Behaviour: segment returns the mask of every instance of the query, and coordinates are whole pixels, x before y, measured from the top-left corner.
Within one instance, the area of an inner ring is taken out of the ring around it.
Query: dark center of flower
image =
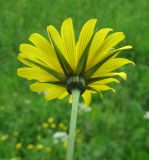
[[[73,76],[71,77],[67,80],[66,87],[66,88],[69,94],[70,92],[70,95],[73,89],[77,89],[80,90],[80,91],[82,95],[86,88],[85,80],[82,78],[77,76]]]

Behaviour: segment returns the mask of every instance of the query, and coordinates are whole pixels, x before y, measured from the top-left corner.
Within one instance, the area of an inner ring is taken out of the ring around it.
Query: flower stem
[[[76,131],[75,133],[76,128],[77,116],[78,106],[80,94],[80,91],[76,89],[74,90],[72,90],[72,105],[71,118],[70,123],[69,136],[69,140],[67,152],[66,160],[73,160],[74,145],[75,139],[75,135]]]

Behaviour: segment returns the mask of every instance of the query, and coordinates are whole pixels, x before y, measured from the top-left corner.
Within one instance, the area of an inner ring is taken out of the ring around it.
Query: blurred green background
[[[92,101],[90,110],[86,110],[80,109],[78,115],[77,133],[75,155],[75,160],[149,160],[149,111],[149,82],[149,28],[149,4],[148,0],[80,0],[10,0],[0,0],[0,92],[0,160],[64,160],[67,146],[67,141],[64,135],[68,131],[71,108],[67,98],[62,101],[56,100],[48,102],[44,101],[43,96],[31,92],[28,86],[32,83],[20,78],[16,76],[16,70],[21,64],[15,59],[19,51],[19,43],[29,42],[28,38],[31,33],[37,32],[42,34],[47,37],[46,30],[47,25],[52,24],[59,28],[63,20],[68,17],[72,17],[74,22],[75,30],[78,34],[84,22],[91,18],[98,18],[97,28],[110,27],[117,31],[123,31],[127,38],[125,44],[133,44],[133,49],[120,55],[135,61],[136,67],[129,65],[121,70],[128,72],[128,81],[121,81],[121,85],[113,85],[116,89],[117,93],[107,92],[103,93],[103,98],[98,95],[94,96]]]

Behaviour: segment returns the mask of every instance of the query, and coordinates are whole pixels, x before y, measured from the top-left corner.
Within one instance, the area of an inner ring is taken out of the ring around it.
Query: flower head
[[[108,85],[113,82],[119,83],[119,81],[115,78],[120,77],[126,80],[126,73],[116,71],[121,67],[126,64],[130,63],[134,64],[133,62],[125,58],[116,58],[122,50],[130,49],[133,47],[129,45],[123,47],[117,48],[115,46],[125,39],[125,35],[121,32],[117,32],[109,34],[112,30],[111,28],[104,28],[99,30],[95,33],[95,26],[97,19],[92,19],[88,20],[83,26],[80,33],[78,40],[76,39],[73,27],[73,23],[71,18],[67,18],[63,23],[61,27],[61,34],[57,31],[55,27],[51,25],[48,26],[47,29],[49,40],[37,33],[33,33],[28,39],[34,44],[20,44],[20,52],[21,52],[18,56],[18,60],[27,65],[27,67],[19,68],[17,71],[18,75],[29,80],[35,80],[36,82],[30,86],[31,90],[35,92],[45,92],[45,100],[51,100],[57,98],[61,99],[65,97],[71,93],[73,89],[79,89],[87,107],[91,100],[91,94],[109,90],[116,91]]]
[[[0,138],[1,141],[5,141],[10,137],[7,135],[2,135]]]
[[[57,128],[56,127],[56,124],[54,123],[53,123],[49,126],[53,129]]]
[[[32,144],[28,144],[27,147],[28,150],[33,150],[34,149],[34,145]]]
[[[50,124],[54,122],[54,118],[50,117],[49,116],[48,121]]]
[[[36,147],[37,150],[41,150],[45,147],[41,144],[38,144]]]
[[[59,128],[65,131],[67,130],[67,126],[62,122],[60,123],[59,124]]]
[[[46,147],[45,150],[45,152],[49,153],[52,152],[52,148],[50,147]]]
[[[15,147],[17,148],[15,149],[19,149],[18,150],[22,148],[22,143],[18,142],[20,143],[17,143]]]
[[[42,124],[42,127],[45,129],[49,128],[49,124],[45,122],[45,123]]]
[[[68,146],[68,140],[64,140],[63,142],[63,146],[66,150]]]

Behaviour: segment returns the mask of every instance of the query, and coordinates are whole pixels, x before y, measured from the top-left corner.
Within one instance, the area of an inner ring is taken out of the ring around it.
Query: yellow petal
[[[105,78],[105,79],[97,81],[97,82],[94,83],[99,84],[107,84],[113,82],[120,83],[119,80],[118,80],[114,78]]]
[[[50,67],[45,63],[33,57],[29,57],[29,58],[25,55],[27,54],[21,53],[20,53],[17,58],[18,58],[18,60],[30,67],[38,70],[42,70],[46,71],[51,75],[59,79],[63,80],[65,79],[65,75],[64,77],[63,72],[59,74],[58,72],[54,70],[52,71]]]
[[[66,89],[63,87],[56,85],[45,83],[41,83],[37,82],[33,84],[30,86],[30,89],[35,92],[45,92],[45,99],[48,100],[52,100],[52,99],[61,97],[62,99],[62,95],[66,92]]]
[[[56,57],[56,56],[55,52],[53,48],[49,42],[49,41],[39,34],[37,33],[33,33],[29,38],[30,41],[38,48],[43,52],[49,56],[50,55],[54,57]]]
[[[47,57],[47,62],[49,59],[49,62],[50,67],[54,68],[55,69],[60,72],[62,72],[62,70],[59,70],[60,66],[59,62],[58,64],[58,59],[56,55],[55,51],[51,45],[50,45],[49,41],[44,38],[44,37],[37,33],[32,34],[29,38],[29,39],[38,49],[38,57],[39,55],[39,50],[40,52],[40,57],[44,58],[45,60]],[[23,53],[29,52],[26,50],[30,50],[30,52],[34,50],[34,51],[36,54],[35,49],[31,48],[28,44],[27,46],[23,45],[24,46],[20,46],[20,51],[21,49]],[[50,63],[51,62],[55,61],[54,62],[56,63]],[[37,49],[36,50],[37,52]]]
[[[54,26],[51,25],[47,27],[47,31],[49,35],[53,40],[56,45],[61,52],[64,57],[65,57],[68,62],[69,62],[69,57],[67,53],[66,48],[61,37],[60,36],[58,32]]]
[[[38,48],[29,44],[21,44],[20,46],[20,50],[22,54],[21,55],[22,57],[35,62],[43,65],[57,71],[58,72],[63,73],[57,58],[54,57],[49,54],[48,56],[45,52],[42,51]]]
[[[101,46],[104,41],[105,38],[110,31],[112,31],[112,29],[108,28],[102,28],[104,29],[100,29],[95,35],[92,41],[89,52],[88,58],[88,62],[87,64],[90,65],[88,64],[89,62],[90,64],[93,59],[93,58],[91,57],[96,56],[94,55],[98,53]]]
[[[78,42],[77,43],[76,50],[77,48],[77,64],[82,54],[90,40],[93,34],[95,25],[97,20],[96,19],[92,19],[88,21],[84,24],[84,25],[81,31]]]
[[[124,46],[114,50],[118,51],[130,49],[132,49],[132,46],[130,45],[126,45],[128,46]]]
[[[69,103],[72,103],[72,95],[70,95],[69,98]]]
[[[30,84],[30,89],[34,92],[42,92],[47,91],[52,88],[57,86],[55,86],[55,85],[47,83],[43,83],[37,82],[35,83],[31,85]]]
[[[106,73],[98,76],[97,74],[93,76],[95,78],[100,77],[109,77],[114,76],[112,77],[118,76],[124,79],[125,81],[127,78],[127,74],[124,72],[113,72],[109,73]],[[97,76],[98,77],[96,77],[96,76]]]
[[[123,40],[124,40],[125,36],[123,32],[117,32],[112,34],[106,38],[103,44],[100,52],[104,52],[110,49],[115,46]]]
[[[114,33],[107,37],[100,48],[98,52],[94,55],[90,61],[92,62],[88,65],[91,65],[89,66],[90,68],[102,60],[106,57],[108,56],[109,50],[110,50],[125,38],[125,35],[121,32],[118,32]]]
[[[85,103],[85,107],[88,107],[90,105],[91,101],[91,92],[87,90],[82,94],[82,98],[83,97]]]
[[[124,65],[129,63],[133,64],[135,63],[125,58],[113,58],[115,59],[111,59],[104,63],[94,74],[94,75],[98,75],[98,76],[105,73],[111,72],[115,70],[116,70]]]
[[[88,86],[93,88],[94,89],[98,91],[102,91],[113,90],[111,91],[115,92],[115,90],[107,85],[101,84],[91,83],[93,84],[89,84]]]
[[[24,58],[24,54],[20,53],[17,57],[18,60],[23,63],[27,65],[28,66],[32,67],[33,68],[40,68],[40,67],[29,61],[25,59]]]
[[[24,68],[20,68],[17,70],[17,74],[21,77],[25,78],[29,80],[37,80],[41,82],[49,82],[47,81],[52,82],[57,81],[59,80],[47,72],[41,69],[37,68],[23,67]]]
[[[69,18],[65,20],[62,25],[61,30],[61,34],[63,43],[66,49],[67,55],[68,55],[68,59],[69,63],[73,70],[75,70],[76,62],[76,58],[75,43],[75,37],[74,32],[72,19],[70,18]]]
[[[68,94],[68,92],[66,90],[62,95],[57,98],[61,99],[65,98]]]
[[[124,46],[120,48],[110,50],[105,56],[104,58],[116,52],[118,53],[116,54],[112,57],[110,59],[117,57],[120,52],[121,51],[129,49],[132,49],[132,46],[130,45],[126,45],[128,46]]]
[[[20,51],[23,52],[19,54],[17,58],[18,58],[18,60],[29,66],[33,67],[38,66],[33,63],[31,63],[34,62],[38,64],[40,64],[44,66],[49,67],[49,65],[47,65],[44,61],[44,60],[41,55],[40,51],[38,50],[39,49],[31,45],[27,44],[21,44],[20,47]],[[31,62],[30,62],[29,61],[33,61]],[[27,62],[28,62],[29,62],[28,64]],[[33,64],[35,65],[32,65]]]
[[[64,93],[66,90],[66,89],[62,87],[56,86],[55,88],[51,88],[48,92],[49,93],[45,94],[45,98],[46,100],[50,100],[61,97]]]

